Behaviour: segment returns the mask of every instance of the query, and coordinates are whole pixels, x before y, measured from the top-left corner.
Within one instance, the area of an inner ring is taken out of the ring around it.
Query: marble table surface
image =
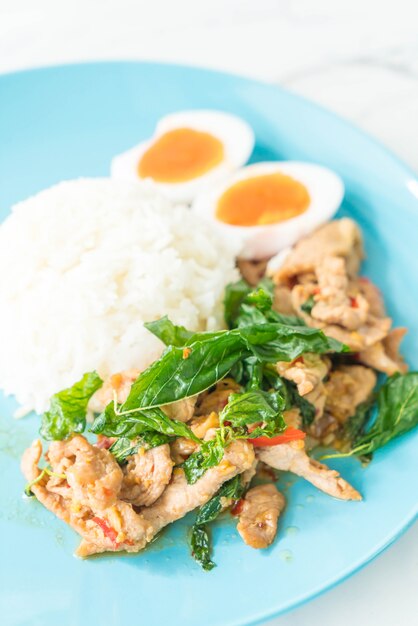
[[[202,0],[74,0],[66,4],[51,0],[0,0],[0,72],[51,64],[100,59],[149,59],[198,65],[230,71],[274,82],[310,98],[339,113],[379,139],[418,172],[418,4],[416,0]],[[418,622],[418,524],[414,525],[394,546],[355,576],[316,600],[271,622],[268,626],[347,626],[360,623],[370,626],[415,626]]]

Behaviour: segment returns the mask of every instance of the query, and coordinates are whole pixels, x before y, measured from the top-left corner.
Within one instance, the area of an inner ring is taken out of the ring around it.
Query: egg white
[[[198,131],[210,133],[222,142],[224,149],[224,158],[218,165],[204,174],[188,181],[176,183],[164,183],[150,179],[155,186],[173,201],[182,202],[191,202],[197,194],[209,189],[227,177],[234,171],[242,166],[248,161],[254,146],[254,133],[251,127],[242,119],[232,114],[213,110],[189,110],[170,114],[162,118],[158,123],[153,137],[114,157],[111,163],[111,177],[120,179],[141,181],[137,169],[141,157],[160,136],[171,130],[187,127]]]
[[[331,219],[338,209],[344,196],[344,185],[342,179],[334,172],[327,168],[314,164],[295,161],[279,161],[258,163],[242,168],[220,184],[209,193],[199,194],[193,205],[193,210],[216,223],[218,228],[241,242],[241,250],[240,257],[246,259],[265,259],[273,256],[292,245],[325,222]],[[290,176],[301,183],[307,188],[310,198],[310,202],[305,212],[293,218],[288,219],[282,222],[257,226],[237,226],[224,223],[216,218],[216,210],[218,202],[223,193],[230,187],[241,180],[273,173],[279,173]]]

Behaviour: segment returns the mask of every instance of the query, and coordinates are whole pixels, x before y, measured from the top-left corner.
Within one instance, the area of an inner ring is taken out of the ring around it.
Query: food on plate
[[[276,535],[278,519],[281,512],[284,508],[286,503],[285,498],[278,490],[273,483],[255,486],[248,490],[239,507],[235,512],[239,516],[239,520],[237,526],[237,530],[246,544],[257,549],[268,547],[274,540]]]
[[[6,393],[14,394],[25,410],[44,411],[52,394],[70,385],[86,371],[96,369],[102,378],[132,367],[143,369],[162,353],[163,344],[143,327],[143,323],[167,315],[177,323],[196,331],[219,328],[223,323],[222,301],[225,285],[239,277],[235,267],[236,247],[202,219],[184,207],[175,206],[147,184],[106,179],[81,179],[61,183],[15,206],[11,214],[0,227],[0,298],[2,305],[2,323],[0,327],[0,386]]]
[[[209,192],[197,195],[192,208],[201,215],[213,220],[220,230],[230,237],[239,237],[243,242],[240,257],[249,260],[262,260],[274,255],[284,248],[292,245],[302,237],[333,217],[340,205],[344,194],[344,185],[339,176],[327,168],[313,164],[294,161],[257,163],[247,166],[236,172]]]
[[[391,329],[392,322],[386,313],[380,292],[367,278],[358,276],[361,261],[364,255],[360,230],[354,221],[347,218],[329,223],[298,243],[285,259],[274,275],[274,279],[279,291],[276,300],[277,309],[281,312],[281,302],[285,300],[287,313],[289,301],[293,311],[309,326],[323,329],[326,334],[345,343],[352,352],[357,352],[357,360],[389,375],[399,371],[403,372],[408,370],[399,353],[399,344],[407,329]]]
[[[272,278],[266,276],[254,287],[242,278],[227,285],[224,296],[224,329],[190,329],[172,322],[166,315],[144,324],[145,331],[166,345],[165,351],[149,365],[117,372],[103,380],[94,370],[52,397],[49,409],[42,416],[40,433],[49,444],[42,464],[42,443],[37,439],[23,454],[22,470],[28,482],[26,492],[75,529],[82,539],[76,553],[82,557],[103,552],[139,552],[167,525],[198,509],[189,536],[192,555],[205,571],[213,568],[209,525],[228,509],[238,520],[237,530],[246,544],[256,549],[265,548],[274,541],[286,500],[268,474],[287,471],[302,477],[323,492],[341,500],[361,501],[362,495],[337,472],[312,456],[317,445],[335,449],[327,456],[356,456],[368,463],[375,451],[418,424],[418,372],[409,372],[396,351],[403,332],[393,329],[376,286],[359,275],[363,246],[359,225],[346,218],[325,224],[296,245],[275,269]],[[377,346],[391,363],[390,377],[376,390],[376,369],[387,371],[379,358],[371,368],[362,352]]]
[[[209,189],[212,185],[224,179],[232,172],[246,163],[252,152],[254,144],[254,134],[250,126],[241,118],[225,112],[209,110],[192,110],[172,113],[159,120],[153,136],[114,158],[111,165],[111,177],[128,180],[149,180],[166,195],[175,201],[190,202],[197,194]]]
[[[213,568],[210,525],[228,510],[237,520],[237,531],[247,546],[262,550],[274,542],[287,501],[275,483],[281,472],[294,473],[324,493],[345,502],[362,500],[359,490],[323,461],[332,457],[355,456],[367,464],[378,449],[418,425],[418,372],[410,372],[399,351],[406,328],[394,328],[378,288],[360,273],[364,250],[361,228],[349,217],[331,221],[342,200],[345,189],[340,178],[326,167],[294,161],[259,163],[245,167],[253,149],[254,133],[243,119],[218,111],[197,110],[173,113],[159,120],[153,137],[112,160],[112,179],[84,179],[64,182],[18,204],[0,228],[0,297],[2,304],[0,386],[23,405],[21,413],[34,409],[41,414],[40,437],[23,454],[21,468],[27,482],[25,494],[34,497],[82,537],[76,553],[80,558],[104,552],[141,552],[166,526],[196,510],[189,536],[192,557],[205,571]]]

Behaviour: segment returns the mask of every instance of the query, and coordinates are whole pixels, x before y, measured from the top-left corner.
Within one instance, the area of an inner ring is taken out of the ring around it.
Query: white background
[[[418,172],[418,1],[414,0],[76,0],[64,2],[57,0],[0,0],[0,72],[46,64],[95,59],[151,59],[199,65],[228,70],[278,83],[315,100],[345,116],[385,143]],[[369,626],[416,626],[418,622],[418,525],[414,525],[398,543],[363,571],[317,600],[271,622],[268,626],[348,626],[354,624]],[[411,488],[417,490],[418,477],[411,477]]]

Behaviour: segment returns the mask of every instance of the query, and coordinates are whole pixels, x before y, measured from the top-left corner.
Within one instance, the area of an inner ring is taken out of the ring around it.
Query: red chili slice
[[[105,536],[111,540],[111,541],[117,545],[118,545],[116,541],[118,534],[116,530],[110,526],[106,520],[102,518],[98,517],[93,517],[92,519],[102,530]]]
[[[263,436],[252,439],[250,438],[247,440],[257,447],[265,447],[272,446],[298,440],[302,440],[306,437],[306,433],[298,429],[292,427],[288,427],[283,433],[274,437],[269,437]]]

